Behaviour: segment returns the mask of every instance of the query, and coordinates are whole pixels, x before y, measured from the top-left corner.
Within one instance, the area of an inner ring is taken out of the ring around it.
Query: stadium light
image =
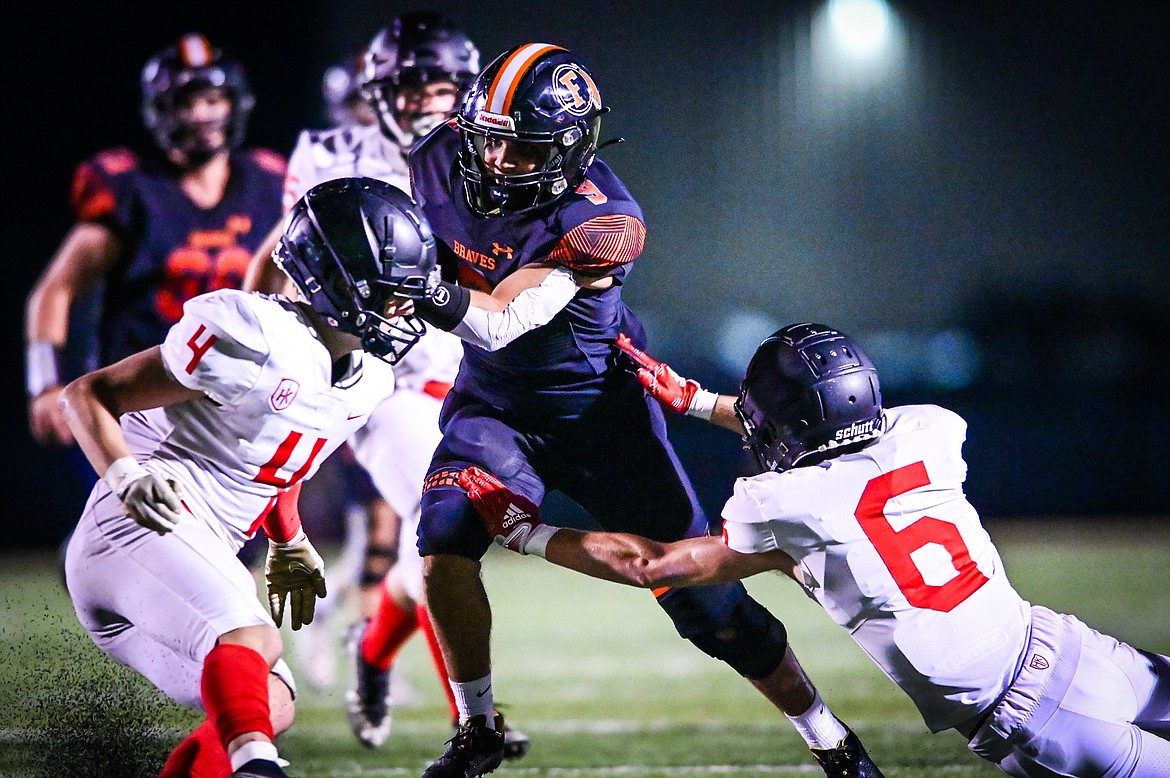
[[[865,58],[879,53],[888,44],[890,31],[890,16],[888,7],[883,0],[830,0],[828,12],[833,39],[841,53],[856,58]]]

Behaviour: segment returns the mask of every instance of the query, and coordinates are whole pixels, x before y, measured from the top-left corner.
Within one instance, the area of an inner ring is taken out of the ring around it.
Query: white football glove
[[[111,464],[103,477],[120,499],[128,514],[136,523],[161,535],[173,531],[183,516],[184,508],[181,501],[180,486],[175,482],[161,477],[146,470],[131,457],[124,457]]]
[[[293,539],[285,543],[279,543],[270,540],[265,569],[265,576],[271,615],[278,627],[282,624],[286,600],[292,599],[290,612],[292,629],[297,631],[303,625],[313,622],[316,597],[324,598],[327,594],[324,573],[324,562],[307,537],[302,528]]]

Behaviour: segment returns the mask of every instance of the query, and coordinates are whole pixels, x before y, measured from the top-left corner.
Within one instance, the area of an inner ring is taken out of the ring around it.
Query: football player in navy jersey
[[[171,325],[181,318],[184,301],[210,290],[239,287],[251,256],[271,224],[280,218],[285,157],[269,149],[241,149],[254,98],[243,66],[195,32],[150,57],[141,73],[142,115],[159,149],[110,148],[101,151],[77,167],[71,191],[76,220],[30,293],[26,309],[26,375],[31,433],[39,443],[72,445],[74,440],[57,402],[66,379],[57,359],[68,340],[70,311],[81,296],[102,280],[95,366],[108,365],[161,341]]]
[[[538,505],[550,490],[559,490],[583,507],[604,529],[635,531],[661,541],[708,534],[708,521],[667,437],[663,412],[632,374],[616,365],[616,339],[622,331],[644,346],[644,328],[623,301],[620,290],[643,247],[646,231],[641,208],[609,166],[596,157],[603,101],[588,68],[565,48],[531,42],[503,52],[476,77],[454,121],[435,129],[413,149],[409,159],[413,193],[436,233],[446,276],[416,308],[421,318],[464,339],[464,358],[440,419],[443,436],[430,465],[422,499],[418,547],[423,556],[425,597],[459,705],[462,725],[445,754],[429,766],[423,778],[481,775],[501,764],[503,719],[493,708],[490,649],[491,610],[480,576],[480,559],[493,542],[457,479],[461,471],[477,466]],[[810,747],[840,752],[824,763],[828,775],[881,775],[860,746],[844,754],[845,726],[827,709],[788,647],[784,626],[735,583],[657,591],[657,600],[684,638],[733,667],[790,717]]]

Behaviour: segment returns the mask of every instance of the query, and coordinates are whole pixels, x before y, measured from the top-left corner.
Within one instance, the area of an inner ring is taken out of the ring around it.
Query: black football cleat
[[[490,726],[486,715],[475,716],[460,726],[453,737],[448,741],[449,747],[441,757],[427,767],[421,778],[472,778],[494,771],[501,763],[504,757],[505,741],[504,732],[505,726],[502,714],[495,711]]]
[[[230,778],[289,778],[283,770],[276,762],[263,759],[252,759],[231,774]]]
[[[530,742],[529,737],[521,731],[505,723],[504,730],[504,745],[503,760],[513,760],[522,758],[529,752]],[[456,721],[452,723],[453,730],[458,731],[460,724]]]
[[[814,748],[810,749],[814,757],[829,778],[884,778],[884,776],[868,755],[859,738],[850,729],[845,737],[834,748],[822,749]]]
[[[364,660],[361,650],[361,642],[370,619],[365,619],[352,625],[347,632],[346,645],[353,671],[352,686],[346,693],[346,715],[351,730],[360,743],[370,748],[377,748],[385,742],[389,735],[391,726],[390,703],[390,669],[380,670]]]

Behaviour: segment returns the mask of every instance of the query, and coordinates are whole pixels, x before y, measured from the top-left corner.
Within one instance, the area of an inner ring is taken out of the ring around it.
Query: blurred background
[[[68,534],[85,499],[70,452],[38,448],[29,436],[23,385],[23,309],[26,295],[70,226],[69,187],[75,165],[101,148],[150,142],[139,115],[138,75],[147,58],[185,32],[200,31],[245,64],[257,99],[246,142],[290,154],[299,129],[326,126],[320,78],[327,67],[353,54],[397,14],[416,7],[441,10],[459,21],[480,47],[484,64],[518,42],[543,41],[566,46],[589,64],[610,112],[601,137],[626,139],[602,152],[646,211],[647,245],[626,286],[625,299],[645,320],[654,354],[713,390],[731,393],[758,342],[783,324],[811,320],[838,326],[861,340],[882,372],[886,403],[936,402],[968,419],[968,494],[986,517],[1138,517],[1160,522],[1170,515],[1166,478],[1170,449],[1170,45],[1164,4],[892,0],[575,2],[476,0],[406,3],[369,0],[232,4],[213,1],[194,4],[92,4],[67,13],[53,7],[28,8],[32,23],[8,27],[3,212],[8,275],[4,350],[14,365],[1,379],[5,473],[12,484],[3,517],[5,546],[53,546]],[[673,439],[713,516],[747,464],[733,436],[691,419],[671,419]]]

